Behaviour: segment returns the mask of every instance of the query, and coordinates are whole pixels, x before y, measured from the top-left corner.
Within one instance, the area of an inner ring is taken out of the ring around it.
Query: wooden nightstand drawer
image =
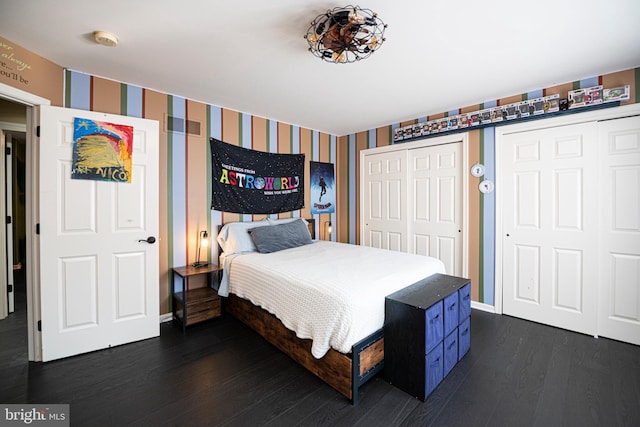
[[[195,323],[217,317],[221,315],[221,299],[213,289],[209,288],[200,288],[186,291],[187,311],[187,324]],[[176,301],[179,306],[176,315],[182,322],[182,304],[184,304],[184,296],[181,292],[176,294]]]

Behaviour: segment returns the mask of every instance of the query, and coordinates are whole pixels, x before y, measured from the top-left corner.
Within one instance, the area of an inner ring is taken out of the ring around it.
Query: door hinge
[[[38,236],[40,233],[40,223],[37,223],[36,226],[36,228],[35,232]]]
[[[39,124],[36,128],[36,136],[39,137],[40,137],[40,128]]]
[[[12,284],[8,284],[7,287],[7,292],[9,293],[13,292],[13,286]]]
[[[6,219],[6,224],[11,224],[12,222],[12,218],[11,216],[7,216]]]
[[[38,319],[37,326],[38,331],[40,331],[41,333],[42,329],[42,322],[43,321],[39,320]]]
[[[11,148],[9,147],[5,147],[5,155],[10,156],[11,154]]]

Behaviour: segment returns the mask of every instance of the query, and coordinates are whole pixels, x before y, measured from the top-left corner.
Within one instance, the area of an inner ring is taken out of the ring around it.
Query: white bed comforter
[[[312,339],[312,355],[320,359],[331,348],[343,353],[349,353],[354,344],[382,327],[384,322],[384,302],[385,296],[435,273],[445,273],[444,265],[440,260],[429,257],[348,244],[319,241],[312,244],[268,254],[252,253],[228,256],[224,263],[224,279],[219,293],[224,296],[227,291],[249,300],[278,317],[287,328],[294,331],[299,338]]]

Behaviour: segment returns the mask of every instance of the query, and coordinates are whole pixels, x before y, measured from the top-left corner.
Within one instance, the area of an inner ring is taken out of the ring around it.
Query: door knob
[[[154,236],[150,236],[146,239],[141,239],[137,241],[140,242],[145,242],[151,244],[155,243],[156,239]]]

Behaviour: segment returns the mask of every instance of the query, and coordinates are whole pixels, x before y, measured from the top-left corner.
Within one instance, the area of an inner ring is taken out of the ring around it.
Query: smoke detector
[[[105,31],[94,31],[94,37],[96,42],[102,45],[110,47],[116,47],[119,41],[118,38],[115,34]]]

